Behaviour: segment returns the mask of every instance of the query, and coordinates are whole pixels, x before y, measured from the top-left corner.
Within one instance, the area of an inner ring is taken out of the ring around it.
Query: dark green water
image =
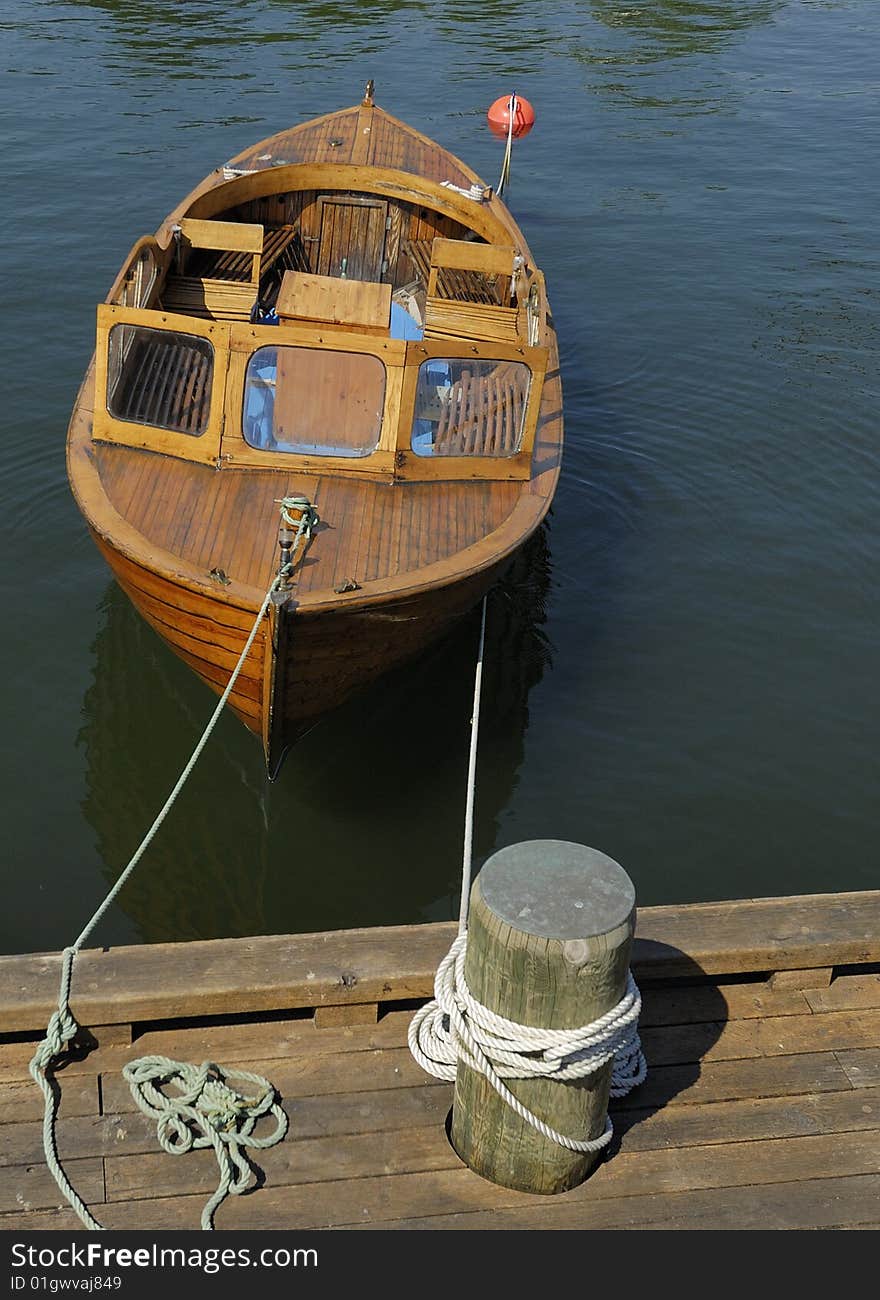
[[[5,898],[0,951],[57,948],[73,940],[152,822],[209,716],[214,698],[164,648],[113,587],[67,490],[63,447],[70,406],[93,345],[94,311],[135,237],[152,230],[197,179],[253,141],[290,124],[355,102],[372,76],[380,103],[496,180],[502,157],[483,115],[494,98],[516,89],[537,107],[536,129],[515,148],[510,203],[546,274],[563,352],[567,444],[553,516],[510,585],[492,600],[476,812],[476,862],[503,845],[529,838],[568,838],[605,850],[630,872],[641,904],[877,887],[877,365],[880,319],[876,212],[880,10],[875,0],[656,0],[652,2],[317,4],[0,3],[0,121],[5,202],[0,258],[4,366],[0,466],[3,608]],[[184,794],[94,943],[155,941],[418,921],[452,916],[457,899],[476,623],[472,620],[432,655],[328,719],[294,752],[275,786],[266,785],[259,745],[231,716],[223,720]]]

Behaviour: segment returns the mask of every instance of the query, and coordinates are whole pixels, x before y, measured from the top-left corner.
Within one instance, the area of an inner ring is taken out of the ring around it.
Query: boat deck
[[[261,1186],[219,1207],[216,1229],[789,1229],[878,1228],[880,1217],[880,891],[863,893],[642,909],[632,965],[643,994],[642,1039],[650,1070],[645,1084],[612,1109],[616,1134],[608,1156],[582,1186],[560,1196],[538,1197],[497,1187],[465,1169],[448,1142],[445,1126],[453,1089],[423,1075],[405,1047],[411,1012],[430,992],[435,968],[454,935],[446,924],[91,951],[77,959],[71,1004],[81,1024],[89,1026],[99,1046],[57,1075],[62,1092],[58,1147],[71,1181],[108,1229],[197,1229],[203,1204],[216,1185],[216,1161],[210,1149],[173,1158],[159,1150],[153,1123],[136,1110],[120,1071],[125,1061],[154,1052],[194,1063],[207,1059],[261,1073],[276,1085],[292,1123],[282,1143],[257,1155]],[[0,957],[0,1230],[71,1230],[80,1223],[62,1201],[42,1158],[41,1097],[26,1068],[55,996],[59,957]]]

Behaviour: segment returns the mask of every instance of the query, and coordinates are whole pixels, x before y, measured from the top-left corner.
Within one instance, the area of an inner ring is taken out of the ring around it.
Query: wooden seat
[[[440,296],[453,300],[501,305],[501,300],[497,278],[490,277],[477,270],[442,268],[437,267],[437,290]],[[404,240],[404,248],[424,288],[427,289],[431,276],[431,255],[433,240]]]
[[[518,313],[516,308],[485,305],[429,296],[426,302],[424,332],[424,338],[440,338],[471,339],[488,342],[498,341],[508,344],[519,343]]]
[[[511,246],[501,246],[462,240],[450,240],[437,237],[433,240],[428,271],[425,319],[425,338],[460,338],[516,344],[519,340],[518,308],[510,305],[510,289],[515,267],[516,250]]]
[[[248,320],[258,298],[264,233],[262,225],[220,221],[206,221],[184,218],[179,224],[178,273],[168,275],[161,297],[162,306],[167,310],[212,319]],[[197,254],[205,250],[214,255],[207,262]]]
[[[246,321],[250,319],[258,294],[257,287],[250,283],[182,276],[168,276],[162,295],[162,306],[168,311],[210,319]]]

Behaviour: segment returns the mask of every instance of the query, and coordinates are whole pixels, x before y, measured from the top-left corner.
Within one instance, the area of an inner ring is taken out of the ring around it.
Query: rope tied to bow
[[[60,1162],[55,1131],[60,1090],[51,1084],[48,1075],[81,1028],[69,1007],[74,959],[130,877],[169,813],[209,739],[231,694],[266,614],[273,595],[284,583],[292,570],[300,543],[309,539],[318,520],[318,514],[307,498],[296,496],[279,500],[283,519],[296,529],[290,548],[290,559],[282,565],[267,589],[251,629],[227,684],[194,750],[165,802],[131,859],[72,945],[63,950],[57,1008],[50,1017],[44,1037],[37,1047],[28,1070],[44,1097],[43,1142],[46,1163],[59,1188],[84,1225],[92,1230],[103,1230],[103,1225],[95,1219],[70,1182]],[[190,1145],[215,1145],[221,1169],[221,1183],[202,1215],[202,1229],[211,1230],[213,1212],[227,1194],[240,1194],[245,1188],[240,1186],[241,1170],[237,1153],[220,1156],[219,1149],[206,1128],[202,1133],[206,1141],[196,1140]],[[251,1140],[251,1130],[247,1131],[247,1146],[258,1147],[280,1141],[287,1129],[286,1114],[282,1132],[279,1116],[285,1114],[278,1106],[279,1132],[271,1140]],[[217,1198],[224,1183],[224,1161],[231,1161],[240,1172],[236,1179],[230,1172],[228,1188]],[[218,1073],[207,1096],[218,1097],[222,1073],[228,1076],[237,1072],[219,1072],[221,1067],[211,1066]],[[238,1072],[238,1077],[249,1078],[273,1092],[268,1110],[275,1106],[274,1092],[266,1080]],[[126,1066],[124,1070],[136,1070],[142,1063],[168,1058],[143,1058]],[[289,512],[294,509],[300,512],[296,521]]]
[[[208,1061],[196,1066],[154,1054],[126,1064],[122,1073],[140,1110],[157,1122],[157,1138],[162,1149],[171,1155],[181,1155],[191,1150],[214,1147],[220,1173],[218,1188],[202,1210],[201,1229],[212,1230],[214,1213],[227,1195],[242,1195],[251,1185],[254,1168],[246,1154],[247,1149],[265,1149],[282,1140],[288,1129],[288,1116],[277,1101],[274,1086],[261,1076],[249,1072],[229,1069]],[[274,1129],[260,1138],[254,1131],[260,1119],[269,1114],[276,1120]],[[256,1095],[250,1096],[229,1085],[233,1079],[256,1088]]]
[[[315,508],[305,496],[286,496],[280,499],[275,499],[275,504],[279,504],[282,521],[289,527],[295,529],[297,541],[302,537],[310,538],[316,525],[320,522],[320,518]],[[294,517],[291,511],[298,511],[298,517]]]

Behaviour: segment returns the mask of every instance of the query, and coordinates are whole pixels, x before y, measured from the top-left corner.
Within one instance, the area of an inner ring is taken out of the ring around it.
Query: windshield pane
[[[454,358],[432,358],[420,365],[411,442],[412,451],[420,456],[455,456],[510,457],[520,450],[531,376],[530,367],[520,362]]]
[[[196,336],[131,325],[115,325],[110,331],[109,338],[107,407],[110,415],[119,420],[167,429],[193,436],[201,436],[208,427],[214,352],[210,341]]]
[[[386,375],[383,363],[372,355],[293,346],[267,346],[255,351],[248,364],[244,394],[243,431],[246,442],[252,447],[286,453],[349,457],[366,457],[378,447],[384,403]]]

